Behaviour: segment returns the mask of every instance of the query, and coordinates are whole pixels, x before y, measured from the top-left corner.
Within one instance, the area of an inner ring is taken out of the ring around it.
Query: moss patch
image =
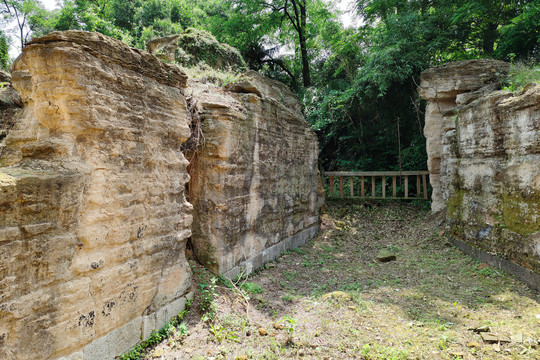
[[[328,202],[320,234],[304,246],[289,252],[249,278],[249,282],[258,286],[257,294],[244,291],[240,281],[237,286],[241,291],[218,283],[215,288],[216,318],[212,324],[202,321],[204,315],[195,300],[193,309],[185,319],[187,334],[177,346],[173,336],[146,355],[146,359],[326,359],[496,359],[538,359],[540,355],[540,329],[537,317],[540,297],[502,271],[475,261],[447,243],[441,235],[440,218],[407,204],[342,202]],[[488,326],[491,333],[521,339],[504,344],[504,352],[484,342],[479,334],[470,329]],[[374,262],[374,255],[381,249],[390,249],[399,253],[396,261],[385,263]],[[323,296],[338,291],[343,297]]]
[[[524,236],[540,231],[540,214],[538,214],[540,207],[540,196],[536,194],[524,197],[521,193],[516,191],[512,192],[504,192],[502,198],[502,207],[501,211],[502,217],[502,222],[500,226]]]
[[[449,199],[447,205],[447,213],[449,217],[456,220],[460,220],[462,217],[462,213],[463,199],[466,191],[464,190],[458,190],[457,193],[453,194]]]

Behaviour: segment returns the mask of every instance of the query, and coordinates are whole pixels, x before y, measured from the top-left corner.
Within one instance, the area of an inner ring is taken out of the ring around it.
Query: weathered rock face
[[[11,76],[7,73],[0,69],[0,157],[5,146],[5,140],[8,134],[14,126],[14,119],[22,107],[22,103],[18,94],[11,85]]]
[[[216,272],[234,276],[242,271],[248,273],[287,250],[300,245],[316,235],[319,225],[319,210],[324,200],[324,193],[317,167],[318,149],[316,136],[303,118],[299,101],[285,85],[262,77],[253,71],[244,76],[243,80],[224,91],[211,90],[200,85],[194,87],[195,107],[202,123],[205,145],[190,169],[192,202],[194,206],[193,244],[200,260]]]
[[[446,122],[443,115],[461,105],[473,101],[484,94],[499,89],[500,80],[509,72],[509,64],[501,61],[482,60],[475,60],[450,63],[439,67],[428,69],[422,73],[420,86],[418,90],[421,97],[427,101],[424,133],[426,137],[426,143],[428,158],[428,169],[430,173],[430,182],[432,186],[432,211],[436,212],[445,209],[445,198],[442,193],[441,178],[441,160],[443,149],[443,136],[448,132],[452,133],[455,128],[451,120]]]
[[[202,64],[214,69],[234,69],[238,71],[245,71],[247,67],[245,62],[238,50],[230,45],[218,42],[216,38],[210,33],[206,31],[193,28],[189,28],[181,34],[151,40],[147,45],[147,50],[152,53],[168,62],[174,62],[179,65],[186,67],[200,66]]]
[[[430,69],[422,78],[421,93],[429,102],[426,118],[426,135],[431,146],[430,162],[440,164],[429,168],[439,172],[438,197],[433,199],[433,210],[446,209],[448,225],[452,235],[468,244],[489,254],[494,254],[539,275],[535,275],[523,276],[533,287],[540,287],[540,202],[540,85],[531,85],[520,93],[515,94],[505,91],[497,91],[497,74],[504,74],[509,65],[492,61],[458,62],[445,67]],[[459,84],[461,65],[465,70],[464,75],[466,87]],[[473,76],[475,66],[479,81],[467,78]],[[438,88],[443,92],[439,96]]]
[[[183,91],[187,77],[177,68],[163,63],[152,55],[131,49],[120,42],[98,34],[71,31],[51,34],[31,42],[14,65],[13,84],[20,94],[25,106],[7,140],[7,146],[1,158],[0,179],[0,359],[56,359],[67,355],[71,359],[112,359],[161,326],[184,307],[190,284],[190,271],[184,256],[185,242],[190,235],[191,209],[184,196],[187,162],[179,149],[190,133]]]
[[[194,83],[189,112],[184,95],[188,79],[179,68],[164,63],[152,55],[131,49],[120,42],[95,33],[72,31],[56,32],[31,41],[13,67],[13,87],[8,98],[11,107],[20,108],[0,158],[0,344],[0,359],[79,359],[106,360],[124,352],[182,310],[190,293],[190,270],[184,255],[186,241],[191,235],[193,209],[183,194],[189,178],[187,162],[180,147],[192,134],[192,110],[201,121],[206,142],[191,165],[191,197],[196,206],[193,241],[200,258],[216,271],[232,274],[258,267],[287,249],[302,244],[317,233],[324,190],[317,170],[317,139],[301,115],[299,100],[283,85],[251,72],[227,91]]]

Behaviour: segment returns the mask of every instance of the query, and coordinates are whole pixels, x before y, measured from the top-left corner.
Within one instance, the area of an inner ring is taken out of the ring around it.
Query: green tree
[[[0,11],[3,15],[2,24],[5,26],[13,22],[15,25],[12,31],[19,40],[20,48],[22,49],[27,41],[29,40],[33,32],[45,24],[48,13],[39,0],[2,0],[0,3]]]
[[[540,0],[537,0],[523,6],[522,12],[515,17],[507,24],[499,28],[500,38],[496,51],[495,50],[496,57],[507,60],[512,60],[511,55],[512,53],[519,59],[526,59],[531,58],[540,61]]]
[[[134,40],[131,32],[116,25],[112,16],[112,0],[64,0],[62,8],[56,12],[54,17],[50,22],[50,28],[56,30],[80,30],[100,32],[105,35],[122,40],[129,45],[134,45]]]
[[[9,66],[10,59],[9,56],[9,47],[7,39],[5,35],[0,30],[0,69],[8,70]]]

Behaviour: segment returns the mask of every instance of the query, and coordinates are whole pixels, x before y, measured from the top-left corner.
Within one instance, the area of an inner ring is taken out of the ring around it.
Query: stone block
[[[432,210],[447,210],[446,218],[450,231],[456,238],[457,243],[471,245],[462,247],[470,253],[485,257],[489,254],[498,254],[500,262],[533,287],[537,287],[540,270],[540,261],[537,235],[540,231],[540,109],[540,85],[529,85],[519,93],[496,91],[499,86],[498,79],[508,71],[508,64],[487,60],[477,60],[470,62],[458,62],[431,69],[423,73],[419,94],[429,101],[426,111],[426,131],[430,177],[433,187]],[[442,112],[445,134],[440,137],[437,126]],[[442,99],[446,105],[455,100],[454,109],[439,110]],[[437,144],[442,144],[441,153]],[[527,276],[528,271],[536,274]],[[440,167],[435,166],[440,160]]]

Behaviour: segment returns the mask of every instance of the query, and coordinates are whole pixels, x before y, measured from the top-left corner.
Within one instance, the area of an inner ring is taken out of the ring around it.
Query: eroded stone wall
[[[92,32],[56,32],[31,41],[14,64],[12,75],[13,88],[0,99],[17,115],[9,124],[10,131],[0,146],[0,359],[78,359],[108,360],[124,352],[182,310],[190,294],[190,270],[184,255],[186,243],[194,228],[193,244],[200,259],[213,270],[233,276],[244,269],[248,272],[313,237],[319,228],[319,210],[325,198],[317,167],[318,141],[302,116],[299,101],[286,86],[251,72],[227,90],[194,82],[188,90],[186,75],[177,67],[163,63],[153,55],[130,48],[119,41]],[[201,121],[204,147],[192,149],[196,155],[189,171],[194,176],[189,190],[196,210],[186,201],[185,186],[189,179],[187,163],[180,146],[191,137],[194,118]],[[190,110],[183,94],[190,93]],[[192,212],[197,220],[192,226]]]
[[[190,171],[192,178],[191,191],[194,208],[193,243],[198,257],[207,266],[217,272],[233,277],[241,272],[248,273],[275,258],[285,251],[303,244],[317,233],[319,226],[319,210],[324,201],[324,193],[317,165],[318,153],[317,138],[303,117],[299,100],[285,85],[263,77],[255,72],[250,72],[238,83],[225,90],[219,90],[196,83],[192,86],[195,110],[200,118],[205,143]]]
[[[510,270],[515,269],[526,282],[535,287],[540,287],[540,171],[540,85],[530,85],[520,92],[497,91],[504,76],[508,72],[509,64],[487,60],[477,60],[455,63],[428,70],[423,74],[420,93],[428,102],[425,131],[427,139],[430,169],[440,176],[434,186],[433,210],[446,209],[449,232],[455,238],[461,240],[474,249],[480,249],[486,256],[494,256],[492,262],[500,264],[496,258],[510,262]]]
[[[191,232],[191,206],[184,198],[187,162],[180,151],[180,144],[190,136],[184,91],[187,78],[178,68],[165,64],[150,54],[131,49],[120,42],[94,33],[72,31],[53,34],[31,41],[13,66],[13,85],[18,91],[25,106],[8,138],[1,160],[0,177],[0,359],[112,359],[158,328],[183,308],[190,288],[190,271],[184,256],[185,243]]]

